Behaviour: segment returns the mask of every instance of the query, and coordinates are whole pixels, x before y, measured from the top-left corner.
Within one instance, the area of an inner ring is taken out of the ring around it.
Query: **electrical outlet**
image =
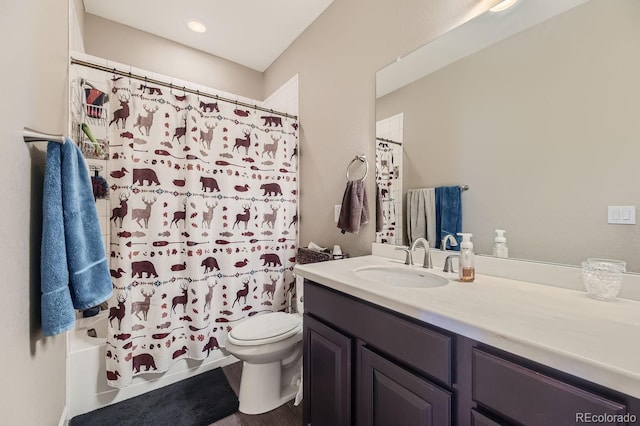
[[[336,224],[339,220],[341,208],[341,205],[335,205],[334,208],[334,220]]]

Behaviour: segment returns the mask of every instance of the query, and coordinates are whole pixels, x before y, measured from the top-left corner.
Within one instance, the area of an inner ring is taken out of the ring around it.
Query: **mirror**
[[[382,209],[382,226],[376,230],[376,242],[397,245],[403,245],[404,229],[403,222],[404,218],[402,206],[403,194],[407,192],[402,187],[403,127],[403,114],[401,113],[376,121],[376,159],[375,176],[379,200],[376,206]]]
[[[505,229],[511,258],[577,265],[589,256],[626,260],[628,271],[640,272],[640,225],[608,223],[608,206],[639,206],[640,195],[640,57],[637,53],[640,43],[640,0],[520,0],[513,8],[501,13],[487,12],[377,72],[376,121],[402,116],[401,192],[404,196],[408,189],[444,185],[470,185],[462,195],[463,231],[472,233],[477,254],[492,254],[495,229]],[[627,220],[625,213],[615,218]],[[405,220],[403,212],[395,215]]]

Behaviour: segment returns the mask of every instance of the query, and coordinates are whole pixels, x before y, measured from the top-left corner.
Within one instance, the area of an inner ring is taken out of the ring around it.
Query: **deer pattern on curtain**
[[[115,293],[109,305],[106,369],[109,384],[116,387],[127,386],[136,374],[166,371],[178,358],[204,359],[215,349],[224,346],[227,334],[237,321],[262,312],[286,309],[287,292],[295,290],[292,272],[295,259],[297,232],[297,122],[291,119],[189,94],[176,95],[171,91],[119,79],[111,82],[109,130],[111,209],[111,270]]]

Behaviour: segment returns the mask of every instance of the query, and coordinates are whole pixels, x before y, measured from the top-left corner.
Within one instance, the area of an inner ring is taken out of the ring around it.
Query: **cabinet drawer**
[[[553,378],[477,349],[473,349],[473,400],[493,411],[514,421],[531,426],[565,425],[578,424],[582,412],[600,415],[622,415],[627,410],[625,406]]]
[[[397,360],[448,386],[451,386],[452,337],[446,334],[421,325],[383,308],[327,288],[309,281],[305,281],[305,312],[319,317],[347,333],[364,341],[369,345]]]

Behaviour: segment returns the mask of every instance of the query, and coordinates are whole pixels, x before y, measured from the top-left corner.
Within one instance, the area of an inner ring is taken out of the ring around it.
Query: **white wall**
[[[368,224],[359,236],[340,235],[333,221],[333,205],[340,201],[344,187],[344,169],[355,153],[365,153],[373,159],[375,128],[375,71],[402,54],[407,53],[437,35],[485,10],[498,0],[461,0],[453,3],[431,0],[385,0],[374,3],[363,0],[337,0],[294,43],[263,76],[244,70],[212,72],[218,60],[202,57],[203,62],[212,61],[208,73],[220,79],[212,82],[200,77],[181,74],[185,63],[198,54],[176,51],[155,71],[251,98],[262,99],[299,73],[303,186],[301,194],[302,220],[301,243],[312,239],[324,245],[339,243],[352,255],[368,253],[374,237],[374,226]],[[3,388],[0,395],[0,408],[5,424],[38,425],[57,424],[64,409],[65,341],[60,337],[44,339],[39,332],[39,248],[44,154],[42,144],[25,146],[20,136],[23,125],[60,134],[65,131],[67,108],[67,45],[68,2],[36,0],[22,2],[2,1],[0,49],[6,62],[3,69],[0,131],[3,139],[2,198],[4,208],[0,214],[1,263],[4,281],[1,340],[2,342]],[[148,69],[144,62],[145,44],[159,45],[144,33],[134,39],[131,28],[115,25],[113,37],[104,39],[107,25],[98,18],[86,16],[84,45],[87,53]],[[373,194],[373,179],[368,191]]]
[[[262,73],[229,61],[154,35],[108,20],[87,13],[84,18],[84,46],[87,54],[99,57],[206,86],[212,88],[257,100],[263,100],[263,78]]]
[[[340,203],[344,189],[344,170],[355,154],[366,153],[371,160],[375,155],[375,72],[398,57],[408,53],[433,38],[485,11],[499,0],[463,0],[452,2],[413,0],[389,0],[377,1],[374,8],[367,0],[335,0],[309,28],[303,32],[263,75],[257,72],[166,40],[89,14],[85,16],[85,50],[89,54],[146,69],[256,99],[264,99],[297,74],[300,100],[300,185],[300,244],[305,245],[312,240],[324,246],[340,244],[352,255],[370,253],[375,232],[373,224],[366,225],[358,235],[341,235],[334,221],[333,206]],[[370,210],[374,211],[374,182],[371,178],[368,183]],[[199,66],[183,66],[195,63]]]
[[[634,0],[597,0],[586,3],[452,64],[378,100],[379,118],[403,111],[405,117],[405,168],[405,188],[468,183],[471,189],[463,194],[463,228],[474,235],[476,253],[491,254],[495,229],[506,229],[510,257],[577,265],[588,257],[604,257],[627,261],[627,271],[640,272],[640,260],[637,255],[640,226],[607,224],[607,205],[639,205],[637,160],[640,156],[638,116],[640,109],[640,59],[636,53],[640,39],[640,3]]]
[[[289,79],[292,74],[299,73],[300,111],[300,244],[305,245],[311,240],[323,246],[341,245],[344,252],[354,255],[370,253],[375,233],[374,220],[363,227],[357,235],[341,234],[334,221],[334,205],[340,204],[345,186],[345,169],[355,154],[365,153],[369,159],[375,158],[375,73],[380,68],[437,36],[484,11],[495,4],[498,0],[471,0],[449,1],[427,0],[382,0],[373,2],[366,0],[335,0],[312,25],[303,32],[281,56],[266,70],[264,80],[264,93],[270,93]],[[370,211],[374,212],[374,179],[367,179],[367,187]]]
[[[0,19],[0,51],[3,57],[3,66],[0,90],[2,97],[0,104],[0,136],[3,148],[0,172],[2,208],[0,212],[0,269],[2,273],[2,307],[0,311],[1,373],[0,408],[3,425],[57,425],[63,413],[65,401],[65,335],[44,339],[40,329],[39,249],[40,245],[42,187],[46,143],[25,144],[21,135],[24,126],[52,133],[63,133],[66,125],[67,97],[68,6],[66,1],[33,0],[29,1],[2,1]]]

